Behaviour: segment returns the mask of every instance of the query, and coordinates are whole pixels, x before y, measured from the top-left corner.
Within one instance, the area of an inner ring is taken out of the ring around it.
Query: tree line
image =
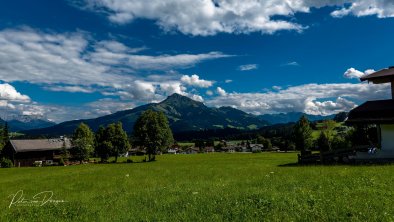
[[[115,157],[115,163],[121,154],[125,154],[130,149],[131,145],[138,146],[145,149],[148,156],[148,161],[152,161],[155,160],[155,155],[160,151],[172,145],[174,141],[172,132],[169,126],[167,117],[161,112],[156,112],[151,110],[147,110],[140,115],[135,124],[133,132],[130,136],[130,141],[127,134],[123,129],[121,122],[109,124],[105,127],[101,125],[95,133],[90,129],[88,125],[81,123],[75,130],[72,137],[72,143],[73,147],[71,151],[74,158],[82,162],[88,158],[94,156],[100,157],[102,162],[107,162],[110,157]]]

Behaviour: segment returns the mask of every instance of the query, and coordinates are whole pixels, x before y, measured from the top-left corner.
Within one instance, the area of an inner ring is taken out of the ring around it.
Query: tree
[[[65,137],[63,140],[61,151],[61,158],[64,160],[62,161],[67,160],[68,160],[69,156],[69,151],[67,150],[66,139]]]
[[[157,151],[168,147],[174,142],[173,135],[166,117],[162,112],[157,112],[150,110],[146,110],[148,111],[143,112],[136,122],[134,126],[134,135],[138,140],[143,147],[145,147],[147,152],[149,161],[155,160],[155,156]]]
[[[115,162],[117,162],[117,160],[120,154],[123,154],[127,152],[130,148],[130,146],[126,132],[123,130],[121,122],[117,122],[119,123],[109,125],[106,130],[107,131],[108,141],[106,142],[110,142],[112,146],[112,153],[115,157]]]
[[[107,162],[108,159],[111,153],[113,148],[111,142],[109,142],[106,133],[106,128],[105,128],[102,126],[101,125],[95,134],[95,152],[100,158],[102,163],[103,162]]]
[[[83,123],[81,123],[76,129],[74,132],[73,136],[74,154],[75,157],[82,162],[83,160],[87,158],[93,153],[94,149],[95,140],[94,135],[89,126]]]
[[[321,152],[322,151],[330,151],[331,149],[331,143],[330,139],[324,131],[321,131],[321,132],[317,140],[317,144]]]
[[[323,151],[331,151],[332,149],[332,142],[334,138],[335,131],[334,130],[337,124],[335,121],[331,120],[326,120],[321,123],[322,128],[321,131],[321,132],[317,141],[317,144],[320,150]]]
[[[261,144],[265,147],[264,148],[269,150],[272,149],[272,145],[271,140],[260,135],[259,135],[256,140],[256,142],[259,144]]]
[[[312,138],[312,130],[310,126],[310,124],[308,120],[305,116],[302,116],[298,122],[294,125],[293,132],[293,139],[296,146],[296,149],[303,151],[308,150],[311,148],[313,143]]]

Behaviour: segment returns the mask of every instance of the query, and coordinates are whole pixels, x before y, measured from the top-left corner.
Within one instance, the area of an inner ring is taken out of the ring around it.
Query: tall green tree
[[[112,151],[113,147],[107,135],[107,129],[102,126],[101,125],[95,134],[95,154],[97,154],[100,158],[102,163],[103,162],[107,162],[110,155]]]
[[[130,144],[126,132],[123,130],[121,122],[117,122],[119,123],[109,125],[106,130],[107,138],[107,142],[110,142],[112,146],[112,153],[115,157],[115,162],[117,162],[117,160],[120,154],[123,154],[127,152],[130,148]]]
[[[335,133],[335,131],[334,130],[337,125],[338,124],[334,121],[332,120],[326,120],[321,123],[322,130],[317,140],[317,144],[320,150],[323,151],[331,151],[332,149],[332,143],[334,139]]]
[[[312,146],[313,142],[312,137],[312,129],[311,129],[309,120],[304,116],[302,116],[299,120],[294,126],[293,131],[293,140],[295,144],[297,149],[301,151],[309,150]]]
[[[95,139],[94,135],[89,126],[83,123],[81,123],[75,130],[73,136],[73,143],[74,149],[73,147],[74,155],[75,157],[82,162],[83,160],[88,158],[93,152],[94,151]]]
[[[157,112],[150,110],[146,110],[148,111],[143,112],[136,122],[134,126],[134,137],[138,139],[139,143],[144,147],[145,147],[147,152],[149,161],[155,160],[155,156],[158,151],[168,147],[174,142],[173,135],[166,117],[162,112]]]

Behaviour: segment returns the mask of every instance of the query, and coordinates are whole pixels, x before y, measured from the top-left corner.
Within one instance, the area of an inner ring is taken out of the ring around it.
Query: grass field
[[[366,166],[280,166],[296,162],[296,153],[262,153],[260,154],[207,154],[185,155],[166,155],[158,156],[158,161],[149,163],[113,164],[97,164],[61,167],[23,168],[0,169],[0,221],[215,221],[394,221],[394,165]],[[60,203],[48,203],[43,206],[9,206],[11,199],[9,195],[13,194],[22,189],[27,200],[41,191],[53,191],[53,200],[63,200],[68,202]]]

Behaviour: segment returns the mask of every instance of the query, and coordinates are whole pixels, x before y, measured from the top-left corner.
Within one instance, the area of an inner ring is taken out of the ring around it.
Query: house
[[[236,147],[232,145],[222,148],[225,152],[232,153],[236,152]]]
[[[178,149],[176,148],[169,148],[167,151],[168,154],[177,154],[178,153]]]
[[[357,125],[361,126],[370,125],[376,125],[377,129],[378,141],[377,147],[381,149],[373,149],[375,152],[357,152],[354,158],[362,160],[367,159],[390,159],[394,160],[394,67],[389,67],[391,68],[384,69],[365,76],[360,79],[362,81],[367,81],[376,84],[391,83],[391,90],[392,98],[387,100],[368,101],[352,110],[349,113],[346,122],[351,125]]]
[[[188,147],[190,148],[186,148],[182,153],[183,154],[197,154],[199,152],[199,148],[197,147]]]
[[[260,144],[250,144],[250,148],[251,152],[259,152],[263,151],[264,147],[264,145]]]
[[[33,166],[35,162],[39,162],[41,161],[50,164],[57,162],[61,159],[62,149],[71,149],[71,143],[70,139],[64,138],[60,138],[58,139],[43,139],[21,140],[11,140],[7,143],[3,149],[2,154],[13,162],[14,166]]]
[[[207,153],[211,153],[215,152],[215,151],[214,147],[210,146],[209,147],[205,147],[205,152]]]

